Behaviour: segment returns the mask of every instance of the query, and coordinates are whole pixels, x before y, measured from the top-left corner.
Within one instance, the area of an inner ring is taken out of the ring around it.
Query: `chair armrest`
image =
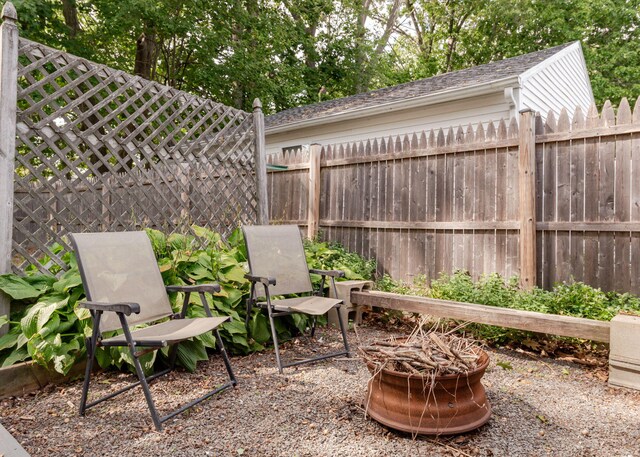
[[[128,316],[132,314],[140,314],[140,305],[137,303],[127,303],[123,302],[119,303],[113,303],[95,302],[88,301],[84,302],[81,302],[77,305],[80,307],[95,311],[107,311],[111,312],[122,313]]]
[[[313,269],[309,269],[309,273],[315,274],[332,277],[334,278],[339,277],[337,278],[345,277],[345,272],[341,270],[325,270]]]
[[[220,285],[216,283],[212,283],[210,284],[182,285],[171,285],[165,287],[168,292],[205,292],[212,293],[221,291]]]
[[[266,288],[270,285],[276,285],[276,280],[275,278],[265,277],[256,276],[249,274],[245,274],[245,278],[250,281],[254,283],[258,282],[262,283]]]
[[[184,299],[181,312],[175,314],[171,317],[172,319],[177,318],[184,319],[186,316],[189,303],[188,299],[191,293],[195,292],[199,294],[201,299],[202,304],[208,317],[213,317],[207,300],[204,294],[206,292],[213,294],[213,293],[222,291],[220,285],[216,283],[211,283],[207,284],[183,285],[170,285],[165,287],[168,292],[181,292],[185,293]]]

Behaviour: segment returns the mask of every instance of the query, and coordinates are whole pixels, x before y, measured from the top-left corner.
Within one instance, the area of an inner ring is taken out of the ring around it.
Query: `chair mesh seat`
[[[133,341],[142,346],[165,346],[197,336],[213,330],[221,324],[229,319],[229,317],[205,317],[203,318],[181,319],[171,320],[136,330],[131,332]],[[124,334],[102,340],[101,344],[104,346],[126,346],[127,344]]]
[[[313,295],[276,300],[271,297],[295,294],[307,295],[313,292],[309,269],[299,227],[295,225],[268,225],[242,226],[246,246],[251,282],[251,296],[247,303],[247,318],[246,322],[248,326],[252,306],[257,305],[267,310],[279,372],[282,373],[283,368],[349,354],[345,323],[340,319],[340,326],[345,350],[285,363],[281,359],[277,331],[273,317],[281,317],[297,313],[314,316],[310,330],[312,338],[316,328],[316,316],[324,315],[333,308],[339,309],[344,300]],[[321,271],[323,285],[326,276],[330,276],[331,286],[335,289],[335,277],[338,273],[331,271]]]
[[[285,311],[296,312],[313,315],[322,315],[324,314],[337,305],[342,303],[341,299],[313,296],[309,296],[307,297],[300,297],[276,300],[271,302],[275,310],[280,311]],[[267,302],[260,302],[259,306],[266,306]]]

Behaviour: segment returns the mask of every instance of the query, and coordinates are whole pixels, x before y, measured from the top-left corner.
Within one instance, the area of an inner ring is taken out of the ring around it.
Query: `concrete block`
[[[30,456],[12,435],[0,424],[0,456],[5,457],[30,457]]]
[[[616,387],[625,387],[640,390],[640,316],[636,316],[627,314],[619,314],[611,320],[610,335],[609,378],[609,385]]]
[[[351,312],[355,312],[354,321],[359,325],[362,321],[362,307],[356,305],[351,303],[350,299],[352,291],[359,291],[371,289],[373,285],[372,281],[358,280],[350,280],[348,281],[344,281],[336,282],[336,286],[338,297],[343,300],[343,304],[340,308],[340,311],[345,323],[348,323],[348,317]],[[329,324],[334,326],[339,327],[339,322],[336,309],[331,309],[328,313],[328,320]],[[333,288],[330,287],[330,297],[334,297],[334,293]]]

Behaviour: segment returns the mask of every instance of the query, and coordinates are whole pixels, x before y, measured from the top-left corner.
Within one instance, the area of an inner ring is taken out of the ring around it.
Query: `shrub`
[[[607,292],[580,282],[559,283],[550,292],[536,287],[531,290],[519,289],[519,278],[515,276],[506,280],[497,273],[486,275],[474,281],[468,272],[460,270],[450,274],[442,274],[426,288],[426,283],[409,285],[394,281],[386,276],[377,285],[383,290],[399,293],[427,296],[433,298],[501,307],[601,320],[611,320],[619,311],[640,312],[640,298],[627,293]],[[532,333],[517,330],[478,324],[471,324],[466,328],[471,330],[476,336],[491,341],[502,343],[524,340],[531,337]]]
[[[68,268],[59,278],[39,274],[35,267],[28,270],[27,276],[21,277],[12,274],[0,276],[0,288],[12,298],[12,313],[9,332],[0,338],[0,366],[7,366],[29,359],[45,366],[52,366],[56,371],[66,374],[76,362],[86,356],[84,340],[91,335],[91,322],[89,310],[77,307],[77,303],[85,298],[82,283],[74,255],[66,252],[62,258]],[[221,336],[228,350],[233,353],[247,353],[263,349],[270,336],[267,318],[255,307],[249,320],[249,330],[245,326],[246,309],[245,303],[249,293],[249,282],[243,277],[247,270],[246,250],[240,230],[235,230],[226,242],[216,233],[205,228],[193,226],[194,235],[173,234],[168,236],[157,230],[147,229],[165,284],[191,284],[217,282],[221,285],[221,292],[212,295],[212,314],[232,317],[231,321],[223,324],[220,330]],[[345,269],[347,279],[369,279],[376,264],[344,250],[341,246],[308,240],[305,244],[309,268]],[[178,362],[187,369],[194,370],[197,361],[207,359],[207,349],[215,347],[215,340],[211,334],[205,334],[181,344],[178,350]],[[95,357],[101,367],[131,368],[133,363],[127,348],[100,348]],[[286,339],[307,327],[307,316],[294,315],[278,320],[276,327],[280,338]],[[147,354],[140,359],[146,371],[150,370],[157,361],[163,362],[169,353],[165,350]],[[191,294],[188,317],[203,317],[205,313],[198,294]],[[171,292],[169,299],[176,312],[182,305],[184,294]],[[54,253],[61,252],[62,246],[52,246]],[[317,287],[319,276],[313,280]],[[49,259],[43,258],[40,262],[47,263]]]
[[[330,243],[307,239],[304,243],[308,266],[313,269],[322,269],[329,270],[333,269],[345,271],[345,280],[371,279],[376,269],[376,264],[375,260],[366,260],[357,254],[347,251],[344,247],[337,243]],[[319,285],[320,276],[316,275],[311,275],[315,285]]]

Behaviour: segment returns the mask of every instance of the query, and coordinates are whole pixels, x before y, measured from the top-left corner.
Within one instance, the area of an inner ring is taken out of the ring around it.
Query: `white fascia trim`
[[[582,66],[582,70],[584,73],[588,82],[588,89],[591,96],[592,103],[595,103],[595,101],[589,75],[580,40],[572,43],[572,44],[561,50],[552,56],[519,75],[519,86],[524,87],[528,79],[540,72],[557,61],[566,58],[566,56],[572,53],[577,52],[580,58]]]
[[[586,63],[586,59],[585,59],[581,44],[581,42],[577,42],[578,50],[583,70],[588,82],[588,88],[591,98],[592,104],[595,104],[595,100],[589,74]]]
[[[375,106],[365,107],[345,112],[341,112],[319,118],[307,119],[283,125],[264,129],[266,134],[274,134],[302,128],[327,124],[365,117],[399,110],[408,109],[421,106],[426,106],[442,102],[462,99],[486,94],[498,91],[502,91],[507,87],[514,87],[519,88],[519,76],[517,75],[485,83],[458,89],[450,89],[409,99],[385,103]]]
[[[552,64],[561,59],[565,58],[565,56],[573,52],[580,47],[580,41],[575,41],[575,42],[534,66],[522,73],[519,77],[521,83],[529,78],[533,75],[541,71]]]

